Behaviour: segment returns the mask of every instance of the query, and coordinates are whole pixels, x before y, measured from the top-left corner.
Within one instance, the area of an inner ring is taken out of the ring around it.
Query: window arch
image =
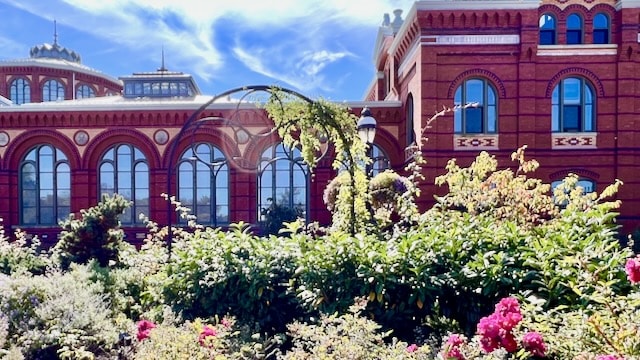
[[[107,150],[100,161],[99,166],[99,198],[104,194],[112,195],[116,193],[133,202],[121,217],[122,224],[140,224],[143,222],[138,218],[139,214],[144,214],[149,215],[149,168],[146,158],[142,152],[134,146],[127,144],[119,144]]]
[[[555,87],[552,94],[552,132],[590,132],[595,131],[596,119],[595,103],[596,103],[594,92],[590,84],[584,78],[570,77],[562,80]]]
[[[372,160],[371,171],[371,175],[372,177],[390,168],[390,162],[388,157],[384,151],[378,145],[374,144],[370,144],[371,148],[370,151],[370,155]]]
[[[198,223],[212,225],[229,224],[229,170],[224,153],[213,145],[206,143],[201,143],[187,149],[183,154],[178,164],[178,198],[182,205],[191,209],[191,213],[197,217]]]
[[[414,108],[413,97],[410,93],[407,98],[406,105],[406,132],[407,146],[411,146],[412,144],[416,143],[416,136],[414,126]]]
[[[539,45],[552,45],[556,44],[556,19],[553,15],[549,14],[543,14],[539,20]]]
[[[303,162],[300,151],[298,148],[290,149],[280,143],[266,149],[263,153],[260,160],[260,169],[258,177],[258,211],[259,217],[262,210],[270,207],[272,203],[294,209],[305,218],[307,213],[308,175],[309,174],[307,165]]]
[[[61,100],[65,100],[65,91],[64,87],[60,81],[54,80],[49,80],[44,83],[42,90],[42,101],[45,102]]]
[[[96,97],[95,92],[93,88],[91,86],[87,85],[80,85],[80,86],[76,88],[76,93],[75,95],[76,99],[91,98]]]
[[[582,18],[578,14],[572,13],[567,18],[566,25],[567,29],[566,34],[566,40],[567,44],[583,44],[583,22]]]
[[[497,129],[497,100],[495,88],[485,79],[473,78],[465,81],[456,89],[454,96],[454,105],[460,107],[472,103],[476,103],[477,105],[464,108],[454,112],[454,132],[461,134],[471,134],[496,133]]]
[[[611,41],[609,39],[610,33],[610,23],[609,18],[606,14],[602,13],[597,13],[593,19],[593,44],[607,44]]]
[[[31,93],[30,84],[28,80],[23,78],[19,78],[12,81],[10,87],[10,97],[14,104],[22,104],[31,102]]]
[[[70,166],[66,155],[60,150],[50,145],[40,145],[29,151],[23,159],[20,165],[20,224],[25,225],[56,225],[61,220],[65,219],[70,214],[71,185]]]

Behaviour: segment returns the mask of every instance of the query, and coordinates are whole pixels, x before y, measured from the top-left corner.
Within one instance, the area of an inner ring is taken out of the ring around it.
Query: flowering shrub
[[[389,337],[390,332],[381,332],[381,326],[359,314],[366,307],[366,302],[359,300],[349,309],[349,313],[339,316],[337,314],[321,316],[317,323],[307,324],[295,322],[289,326],[289,331],[293,341],[293,348],[278,358],[286,360],[305,359],[369,359],[373,360],[410,359],[431,359],[431,349],[427,346],[419,346],[415,344],[408,345],[393,338],[386,344],[385,339]]]
[[[20,347],[27,358],[81,358],[100,354],[107,355],[115,346],[118,340],[118,335],[127,325],[127,321],[120,322],[115,314],[110,311],[109,305],[104,296],[102,286],[91,280],[92,273],[89,266],[77,266],[67,272],[53,271],[43,275],[17,275],[0,279],[0,307],[3,313],[8,315],[8,339],[10,344]]]
[[[10,275],[14,273],[25,272],[29,272],[33,274],[42,274],[45,270],[46,266],[50,264],[49,258],[45,255],[47,254],[40,249],[40,241],[36,236],[30,240],[27,239],[27,235],[21,231],[16,231],[15,236],[15,240],[11,241],[5,234],[4,228],[0,225],[0,273]],[[0,218],[0,223],[3,221]]]
[[[133,355],[134,359],[175,359],[196,360],[233,358],[233,353],[239,349],[231,343],[235,335],[232,328],[233,324],[232,320],[226,318],[225,323],[212,324],[204,323],[200,318],[194,321],[176,325],[170,324],[155,324],[144,321],[146,335],[137,342]],[[138,327],[138,335],[141,332]]]

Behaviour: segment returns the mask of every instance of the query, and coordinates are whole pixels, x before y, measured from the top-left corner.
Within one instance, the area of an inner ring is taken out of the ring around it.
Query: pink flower
[[[419,347],[415,344],[410,344],[412,345],[409,345],[406,349],[407,352],[411,353],[417,351]]]
[[[500,343],[505,350],[510,353],[516,352],[518,345],[513,334],[509,332],[505,334],[500,338]]]
[[[216,329],[208,325],[205,325],[199,335],[198,341],[201,346],[204,346],[208,337],[214,337],[218,334],[217,333]]]
[[[600,355],[596,357],[596,360],[623,360],[624,358],[619,357],[616,355]]]
[[[148,320],[142,320],[137,323],[137,331],[138,329],[137,337],[138,341],[141,341],[149,337],[150,333],[150,331],[156,327],[156,324]]]
[[[477,333],[481,336],[480,341],[483,350],[488,353],[502,347],[509,352],[515,352],[518,346],[514,336],[511,332],[513,329],[522,319],[518,299],[511,297],[502,299],[496,306],[494,313],[481,319],[477,326]]]
[[[226,328],[230,328],[231,326],[231,325],[230,321],[225,318],[224,318],[221,320],[221,324]]]
[[[640,255],[639,255],[635,258],[631,258],[627,260],[625,268],[629,281],[634,284],[640,283]]]
[[[502,328],[508,331],[510,331],[522,320],[522,316],[520,310],[519,303],[517,299],[512,297],[508,297],[503,299],[496,305],[495,310],[495,314],[499,314],[502,318],[500,319]]]
[[[531,331],[533,332],[528,332],[523,336],[522,343],[523,348],[535,356],[541,357],[545,357],[546,347],[542,335],[537,332]]]
[[[465,343],[465,339],[463,336],[456,334],[451,334],[447,339],[444,346],[443,354],[442,354],[445,359],[465,360],[465,358],[462,354],[459,347]]]

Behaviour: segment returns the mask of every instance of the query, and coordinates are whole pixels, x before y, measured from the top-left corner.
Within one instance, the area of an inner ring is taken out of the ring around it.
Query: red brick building
[[[598,190],[620,178],[625,183],[619,196],[623,203],[621,219],[631,228],[640,221],[640,195],[636,178],[639,155],[636,114],[640,108],[638,64],[640,45],[640,1],[429,0],[416,2],[404,16],[400,11],[384,16],[374,51],[375,78],[365,100],[347,103],[357,115],[366,105],[378,122],[374,155],[382,159],[377,166],[402,169],[408,160],[405,149],[422,136],[430,138],[423,150],[428,163],[424,170],[427,180],[420,203],[428,207],[436,190],[432,183],[451,157],[467,164],[481,150],[490,150],[507,166],[510,153],[525,144],[529,154],[542,164],[535,176],[551,183],[576,172],[586,187]],[[208,124],[179,137],[183,124],[212,97],[202,95],[191,75],[165,70],[113,78],[81,64],[79,54],[55,44],[34,47],[29,59],[0,61],[0,215],[6,228],[21,228],[50,240],[58,233],[57,220],[95,204],[103,193],[122,193],[135,204],[122,219],[131,240],[145,233],[137,214],[142,213],[162,224],[180,222],[160,194],[171,193],[194,211],[200,222],[217,226],[239,221],[260,225],[260,209],[268,207],[270,199],[297,209],[309,219],[327,222],[329,217],[321,198],[326,184],[335,174],[328,159],[311,176],[295,152],[283,148],[276,137],[251,137],[271,128],[264,112],[235,98],[221,99],[206,108],[198,117],[233,118],[242,128]],[[447,114],[421,134],[425,122],[442,107],[464,104],[477,101],[478,106]]]
[[[479,106],[454,113],[437,120],[425,134],[429,139],[424,150],[428,162],[426,170],[427,180],[441,173],[449,158],[456,158],[462,163],[468,163],[479,150],[487,150],[497,155],[504,165],[509,164],[509,153],[523,145],[528,145],[528,156],[539,160],[541,167],[534,175],[552,184],[572,172],[579,175],[584,186],[599,191],[619,178],[625,184],[618,196],[623,202],[620,218],[632,229],[640,218],[640,191],[637,178],[640,151],[639,142],[640,77],[638,72],[640,32],[640,2],[633,0],[590,1],[558,0],[530,0],[442,1],[417,1],[402,21],[386,18],[379,34],[374,59],[378,76],[370,89],[367,100],[400,101],[403,105],[402,114],[409,120],[398,131],[398,140],[402,148],[416,139],[411,130],[419,132],[425,121],[444,106],[477,102]],[[437,190],[427,185],[427,195]]]

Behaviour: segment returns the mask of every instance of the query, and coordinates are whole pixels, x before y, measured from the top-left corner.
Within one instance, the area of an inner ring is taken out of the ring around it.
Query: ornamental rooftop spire
[[[54,39],[53,44],[44,43],[44,44],[34,46],[30,51],[30,58],[39,58],[52,59],[63,60],[77,63],[81,63],[81,58],[79,54],[72,50],[66,48],[58,44],[57,22],[54,19]]]

